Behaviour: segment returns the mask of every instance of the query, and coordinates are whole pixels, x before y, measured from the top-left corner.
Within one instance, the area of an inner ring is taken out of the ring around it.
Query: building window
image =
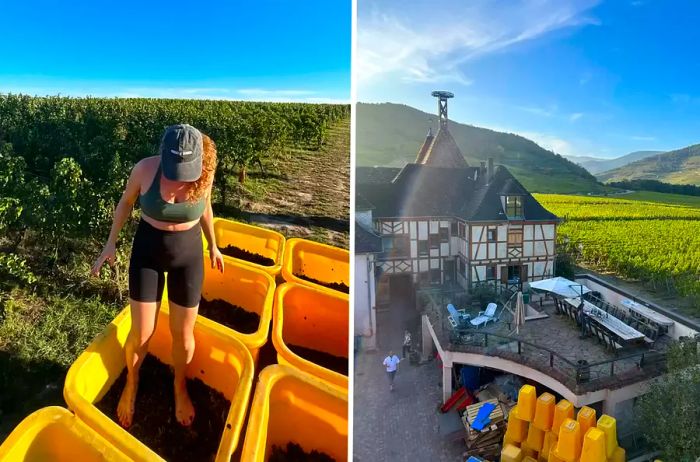
[[[440,242],[443,243],[448,243],[449,241],[449,229],[447,228],[440,228],[439,231]]]
[[[523,230],[509,230],[508,235],[508,248],[521,248],[523,243]]]
[[[503,282],[516,283],[521,283],[527,281],[527,266],[523,265],[511,265],[502,269],[506,271],[502,274],[502,279],[506,279],[507,280]],[[505,278],[503,276],[507,276]]]
[[[523,217],[522,196],[506,196],[505,203],[506,201],[506,216],[509,218],[514,218]]]
[[[493,280],[497,279],[497,266],[495,265],[488,265],[486,268],[486,280]]]
[[[458,234],[458,223],[456,222],[452,222],[450,227],[451,229],[451,233],[453,236],[457,236]]]
[[[466,277],[466,266],[464,260],[460,259],[458,259],[458,264],[459,272],[462,276]]]
[[[383,237],[382,240],[384,252],[385,256],[396,257],[410,257],[410,241],[408,236],[396,236],[394,237]]]
[[[490,242],[496,242],[497,240],[497,229],[490,229],[488,230],[487,231],[487,241]]]
[[[428,245],[428,241],[426,240],[419,240],[418,243],[418,255],[421,256],[428,255],[429,251]]]
[[[429,245],[430,249],[435,249],[439,248],[440,240],[440,235],[438,234],[430,234],[429,237]]]
[[[458,228],[458,233],[459,237],[465,239],[466,237],[466,227],[464,223],[460,222],[458,225],[459,229]]]
[[[431,284],[435,285],[439,285],[441,282],[441,273],[440,269],[432,269],[431,268],[430,273]]]
[[[422,285],[428,285],[430,282],[430,273],[426,271],[427,272],[420,272],[418,276],[419,284]]]

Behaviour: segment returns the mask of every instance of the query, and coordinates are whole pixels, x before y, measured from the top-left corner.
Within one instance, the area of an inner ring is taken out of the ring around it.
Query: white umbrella
[[[590,289],[582,285],[562,277],[557,277],[539,281],[530,282],[530,287],[534,289],[550,292],[565,298],[575,298],[591,291]]]

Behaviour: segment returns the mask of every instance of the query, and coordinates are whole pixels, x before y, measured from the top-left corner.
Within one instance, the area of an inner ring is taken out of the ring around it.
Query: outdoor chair
[[[497,318],[496,313],[497,307],[497,303],[489,303],[485,311],[480,311],[477,317],[471,320],[470,322],[472,325],[477,327],[484,326],[490,321],[496,322]]]
[[[467,314],[465,310],[459,310],[455,308],[453,304],[448,304],[447,309],[450,314],[448,316],[448,320],[453,328],[458,328],[465,327],[466,324],[471,318],[469,314]]]

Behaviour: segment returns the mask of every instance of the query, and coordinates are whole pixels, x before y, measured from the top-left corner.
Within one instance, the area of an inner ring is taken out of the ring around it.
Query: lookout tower
[[[450,92],[446,91],[434,91],[430,94],[438,99],[438,106],[439,124],[440,128],[446,127],[448,122],[448,99],[453,98],[454,94]]]
[[[415,163],[420,164],[438,167],[459,168],[467,168],[468,164],[448,129],[448,99],[453,98],[454,94],[447,91],[434,91],[430,94],[438,99],[438,108],[439,124],[437,132],[434,136],[430,129],[425,140],[418,153]]]

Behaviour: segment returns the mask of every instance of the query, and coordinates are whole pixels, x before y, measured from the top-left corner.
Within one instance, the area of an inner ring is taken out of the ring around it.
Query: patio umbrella
[[[544,280],[532,282],[530,283],[530,287],[534,289],[545,291],[558,295],[565,298],[576,298],[591,291],[587,287],[562,277],[557,277]]]
[[[525,305],[523,300],[523,296],[522,292],[517,292],[516,305],[514,316],[514,325],[516,333],[519,334],[519,328],[524,325],[525,321]]]

